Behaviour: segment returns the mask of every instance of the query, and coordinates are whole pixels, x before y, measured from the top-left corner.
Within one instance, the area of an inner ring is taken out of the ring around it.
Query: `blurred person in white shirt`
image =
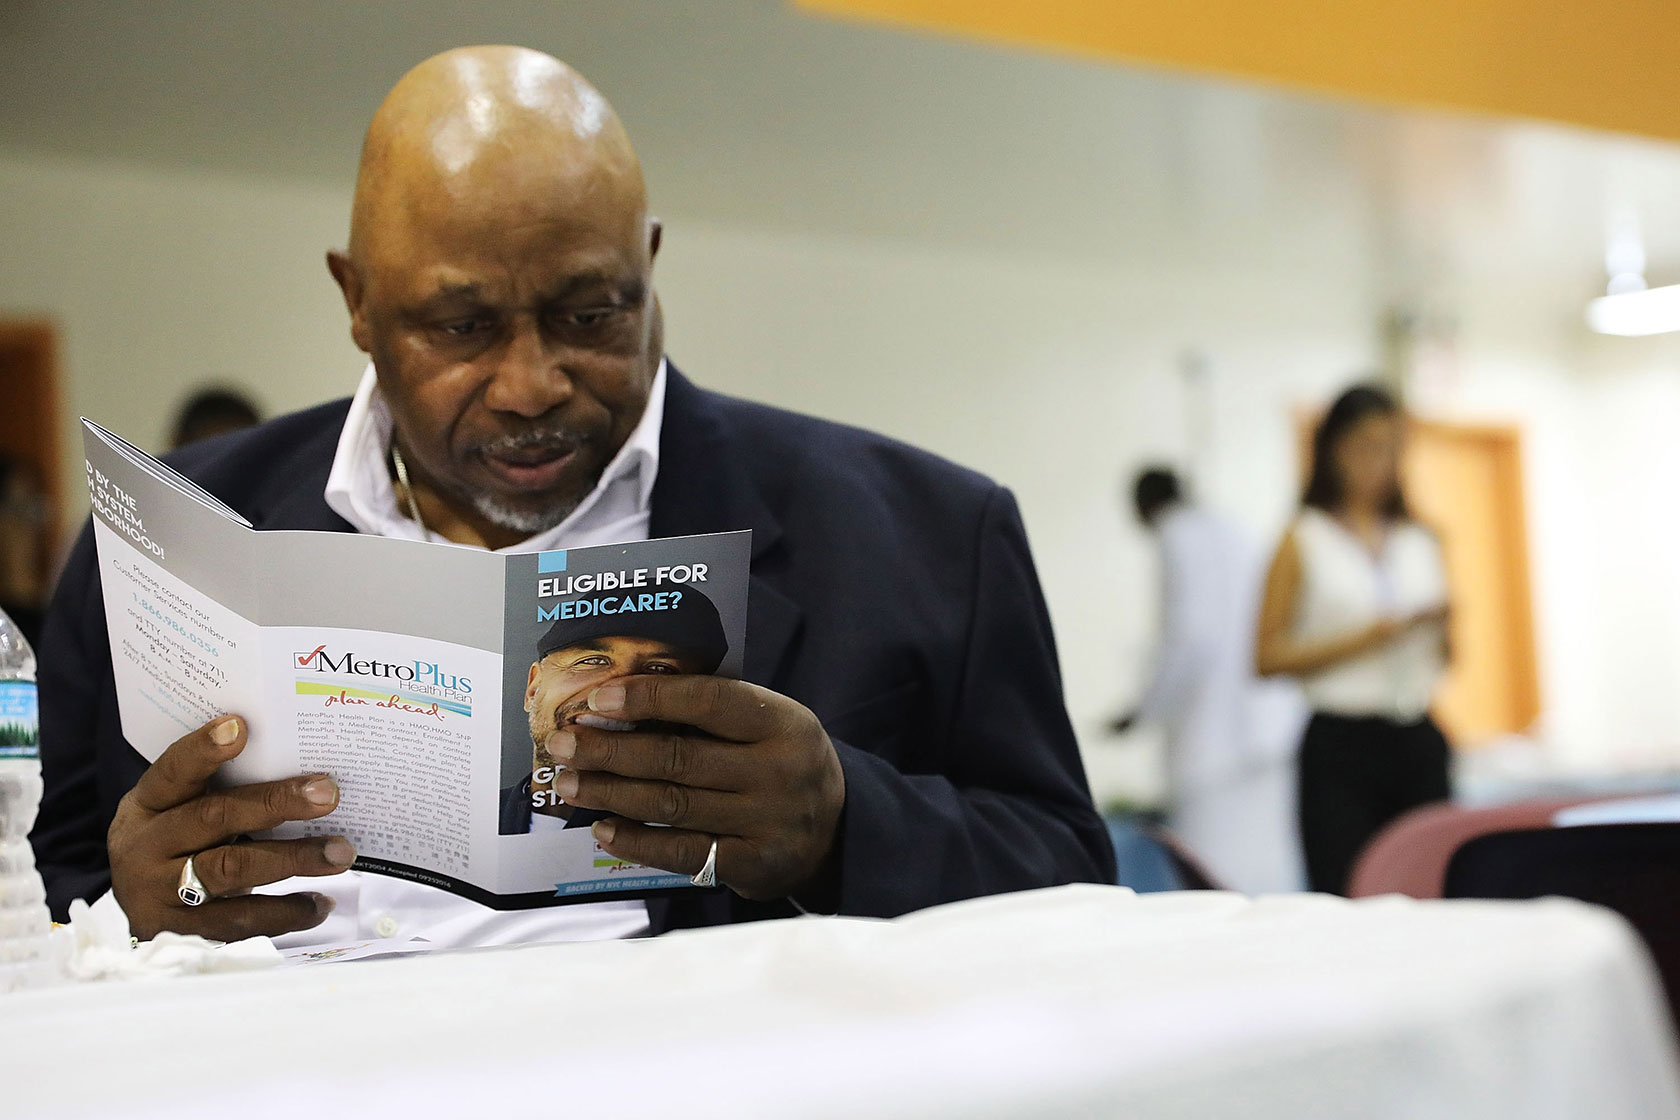
[[[1168,468],[1152,467],[1138,474],[1130,496],[1140,523],[1157,537],[1160,561],[1161,618],[1158,650],[1150,680],[1134,709],[1114,721],[1111,729],[1120,734],[1140,723],[1159,725],[1165,734],[1170,829],[1223,885],[1251,893],[1299,890],[1303,878],[1295,835],[1292,750],[1304,716],[1294,689],[1257,680],[1252,668],[1253,628],[1258,608],[1262,571],[1258,551],[1233,521],[1187,498],[1178,476]]]

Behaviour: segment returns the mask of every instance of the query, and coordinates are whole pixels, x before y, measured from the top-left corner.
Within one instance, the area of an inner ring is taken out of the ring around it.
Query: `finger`
[[[750,800],[740,794],[695,788],[674,783],[630,779],[604,772],[564,770],[555,775],[553,788],[562,801],[574,807],[599,810],[639,821],[719,833],[737,833],[748,823]]]
[[[289,821],[309,820],[326,815],[338,806],[339,789],[330,777],[320,774],[244,786],[205,794],[162,814],[151,823],[152,834],[159,837],[166,856],[186,856],[223,844],[240,835],[267,830]]]
[[[596,841],[612,856],[647,866],[691,876],[698,874],[706,863],[712,842],[717,839],[719,850],[715,871],[717,882],[725,883],[729,867],[738,867],[745,850],[736,838],[727,836],[720,837],[697,831],[649,826],[626,820],[615,819],[596,823],[592,827]]]
[[[167,927],[176,932],[201,935],[215,940],[232,942],[255,936],[274,937],[318,926],[332,911],[335,904],[331,897],[310,892],[279,896],[255,895],[238,898],[213,900],[195,908],[180,905],[168,916]]]
[[[223,763],[237,756],[247,741],[246,721],[230,715],[208,723],[171,744],[141,776],[132,791],[137,804],[153,813],[160,813],[182,804],[203,793],[209,780]]]
[[[595,688],[587,698],[591,710],[617,719],[635,721],[652,719],[693,726],[720,738],[740,742],[753,742],[772,737],[785,728],[790,700],[766,689],[740,681],[705,675],[648,675],[623,677]]]
[[[740,790],[748,785],[752,776],[752,753],[739,744],[686,735],[679,732],[627,732],[598,729],[579,724],[553,733],[546,744],[552,759],[574,770],[604,771],[631,778],[658,780],[714,790]]]
[[[338,874],[349,868],[355,859],[355,848],[343,837],[264,841],[223,845],[193,855],[194,870],[209,893],[215,897],[230,895],[296,876],[324,876]]]

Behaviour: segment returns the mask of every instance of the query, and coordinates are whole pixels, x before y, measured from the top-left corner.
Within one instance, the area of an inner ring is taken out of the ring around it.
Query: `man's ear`
[[[530,668],[524,702],[524,712],[530,713],[537,688],[537,684],[540,673],[539,662],[533,662]]]
[[[336,250],[329,250],[326,256],[327,267],[340,288],[351,320],[351,335],[356,346],[364,353],[371,353],[371,341],[365,313],[365,289],[358,270],[347,254]]]
[[[662,222],[656,217],[650,217],[648,221],[649,229],[649,247],[650,261],[656,258],[662,241]]]

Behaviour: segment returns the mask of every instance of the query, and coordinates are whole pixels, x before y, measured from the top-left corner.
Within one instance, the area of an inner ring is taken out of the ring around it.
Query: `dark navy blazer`
[[[1090,795],[1064,702],[1051,628],[1016,504],[1009,492],[980,475],[879,435],[704,391],[670,369],[650,527],[652,537],[752,529],[752,563],[744,677],[802,702],[820,717],[838,750],[847,789],[838,844],[838,901],[841,914],[887,917],[946,901],[1076,881],[1113,881],[1113,853]],[[73,898],[94,898],[110,886],[106,834],[116,806],[147,765],[122,736],[91,527],[84,527],[55,594],[39,650],[42,757],[46,790],[33,840],[55,917],[63,919]],[[169,461],[262,529],[354,530],[324,502],[324,488],[349,403],[342,399],[181,450]],[[721,889],[649,900],[654,931],[793,914],[789,901],[750,902]]]

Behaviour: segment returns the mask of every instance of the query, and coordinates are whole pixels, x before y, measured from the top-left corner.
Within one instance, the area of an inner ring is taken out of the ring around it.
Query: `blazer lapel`
[[[273,472],[273,481],[253,502],[249,518],[258,530],[309,530],[333,532],[355,532],[354,527],[329,507],[325,499],[325,486],[332,467],[342,426],[341,416],[340,423],[327,426],[286,456],[282,468]]]
[[[747,473],[740,444],[713,395],[695,386],[669,365],[658,474],[652,497],[650,536],[656,538],[750,529],[753,534],[744,678],[773,688],[782,661],[798,634],[803,619],[800,607],[765,578],[782,536],[781,526]]]

